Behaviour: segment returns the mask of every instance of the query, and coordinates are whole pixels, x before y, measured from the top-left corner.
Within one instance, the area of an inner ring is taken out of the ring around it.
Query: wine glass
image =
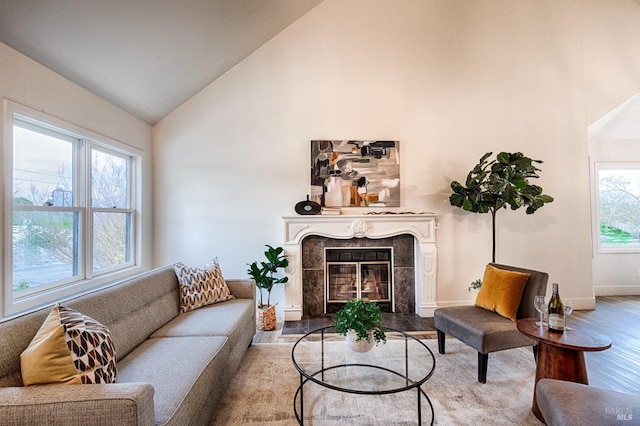
[[[545,300],[545,297],[541,295],[536,295],[534,299],[534,306],[536,310],[540,313],[540,321],[537,321],[535,324],[541,327],[543,327],[547,325],[544,321],[544,320],[543,316],[546,311],[548,308],[547,304]]]
[[[564,307],[565,323],[565,330],[572,330],[572,328],[571,328],[566,325],[567,319],[572,313],[573,311],[573,304],[572,300],[565,300],[563,303]]]

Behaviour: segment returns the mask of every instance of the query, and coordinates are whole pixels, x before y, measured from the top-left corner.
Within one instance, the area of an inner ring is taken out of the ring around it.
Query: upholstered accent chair
[[[525,346],[533,346],[533,354],[537,356],[535,342],[518,331],[514,320],[505,317],[493,311],[474,305],[468,306],[454,306],[435,309],[434,320],[438,341],[438,350],[440,354],[445,354],[445,335],[448,334],[477,350],[478,354],[478,381],[486,384],[488,357],[489,353]],[[492,263],[488,266],[504,271],[510,271],[530,274],[523,291],[517,309],[516,319],[540,316],[534,306],[534,299],[536,295],[545,295],[548,279],[548,273],[522,268]]]
[[[611,425],[615,424],[624,425],[638,424],[638,416],[640,412],[640,395],[630,394],[567,381],[545,378],[538,382],[535,390],[537,403],[546,425],[553,426],[584,425]]]

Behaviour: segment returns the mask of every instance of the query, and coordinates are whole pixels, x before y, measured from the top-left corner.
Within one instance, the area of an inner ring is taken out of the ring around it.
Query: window
[[[136,194],[138,187],[140,153],[117,142],[13,103],[6,102],[5,155],[5,170],[13,172],[5,184],[5,235],[4,282],[9,283],[4,290],[6,315],[103,284],[111,274],[137,266],[138,251]]]
[[[92,222],[93,248],[92,265],[94,273],[131,264],[131,231],[133,211],[130,207],[129,174],[131,158],[122,156],[97,149],[92,149],[91,164]]]
[[[597,196],[599,232],[599,252],[640,252],[640,163],[608,163],[602,162],[595,164],[597,189],[596,196]]]

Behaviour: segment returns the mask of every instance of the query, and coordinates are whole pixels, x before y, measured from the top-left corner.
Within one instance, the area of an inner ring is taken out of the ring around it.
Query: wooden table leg
[[[538,355],[533,397],[532,411],[537,418],[544,422],[544,419],[538,407],[536,397],[536,390],[538,381],[543,378],[549,378],[562,380],[585,384],[588,384],[588,379],[584,355],[582,351],[557,347],[540,342],[538,343]]]

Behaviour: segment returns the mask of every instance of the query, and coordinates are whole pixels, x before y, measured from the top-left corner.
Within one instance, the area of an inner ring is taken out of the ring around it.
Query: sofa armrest
[[[254,281],[250,279],[231,279],[226,281],[232,295],[233,295],[237,298],[244,299],[252,299],[255,303],[256,297],[256,287]]]
[[[68,425],[124,425],[151,426],[155,424],[154,404],[153,400],[154,390],[150,384],[142,383],[116,383],[112,384],[42,385],[19,387],[0,387],[0,418],[3,425],[61,424]]]

